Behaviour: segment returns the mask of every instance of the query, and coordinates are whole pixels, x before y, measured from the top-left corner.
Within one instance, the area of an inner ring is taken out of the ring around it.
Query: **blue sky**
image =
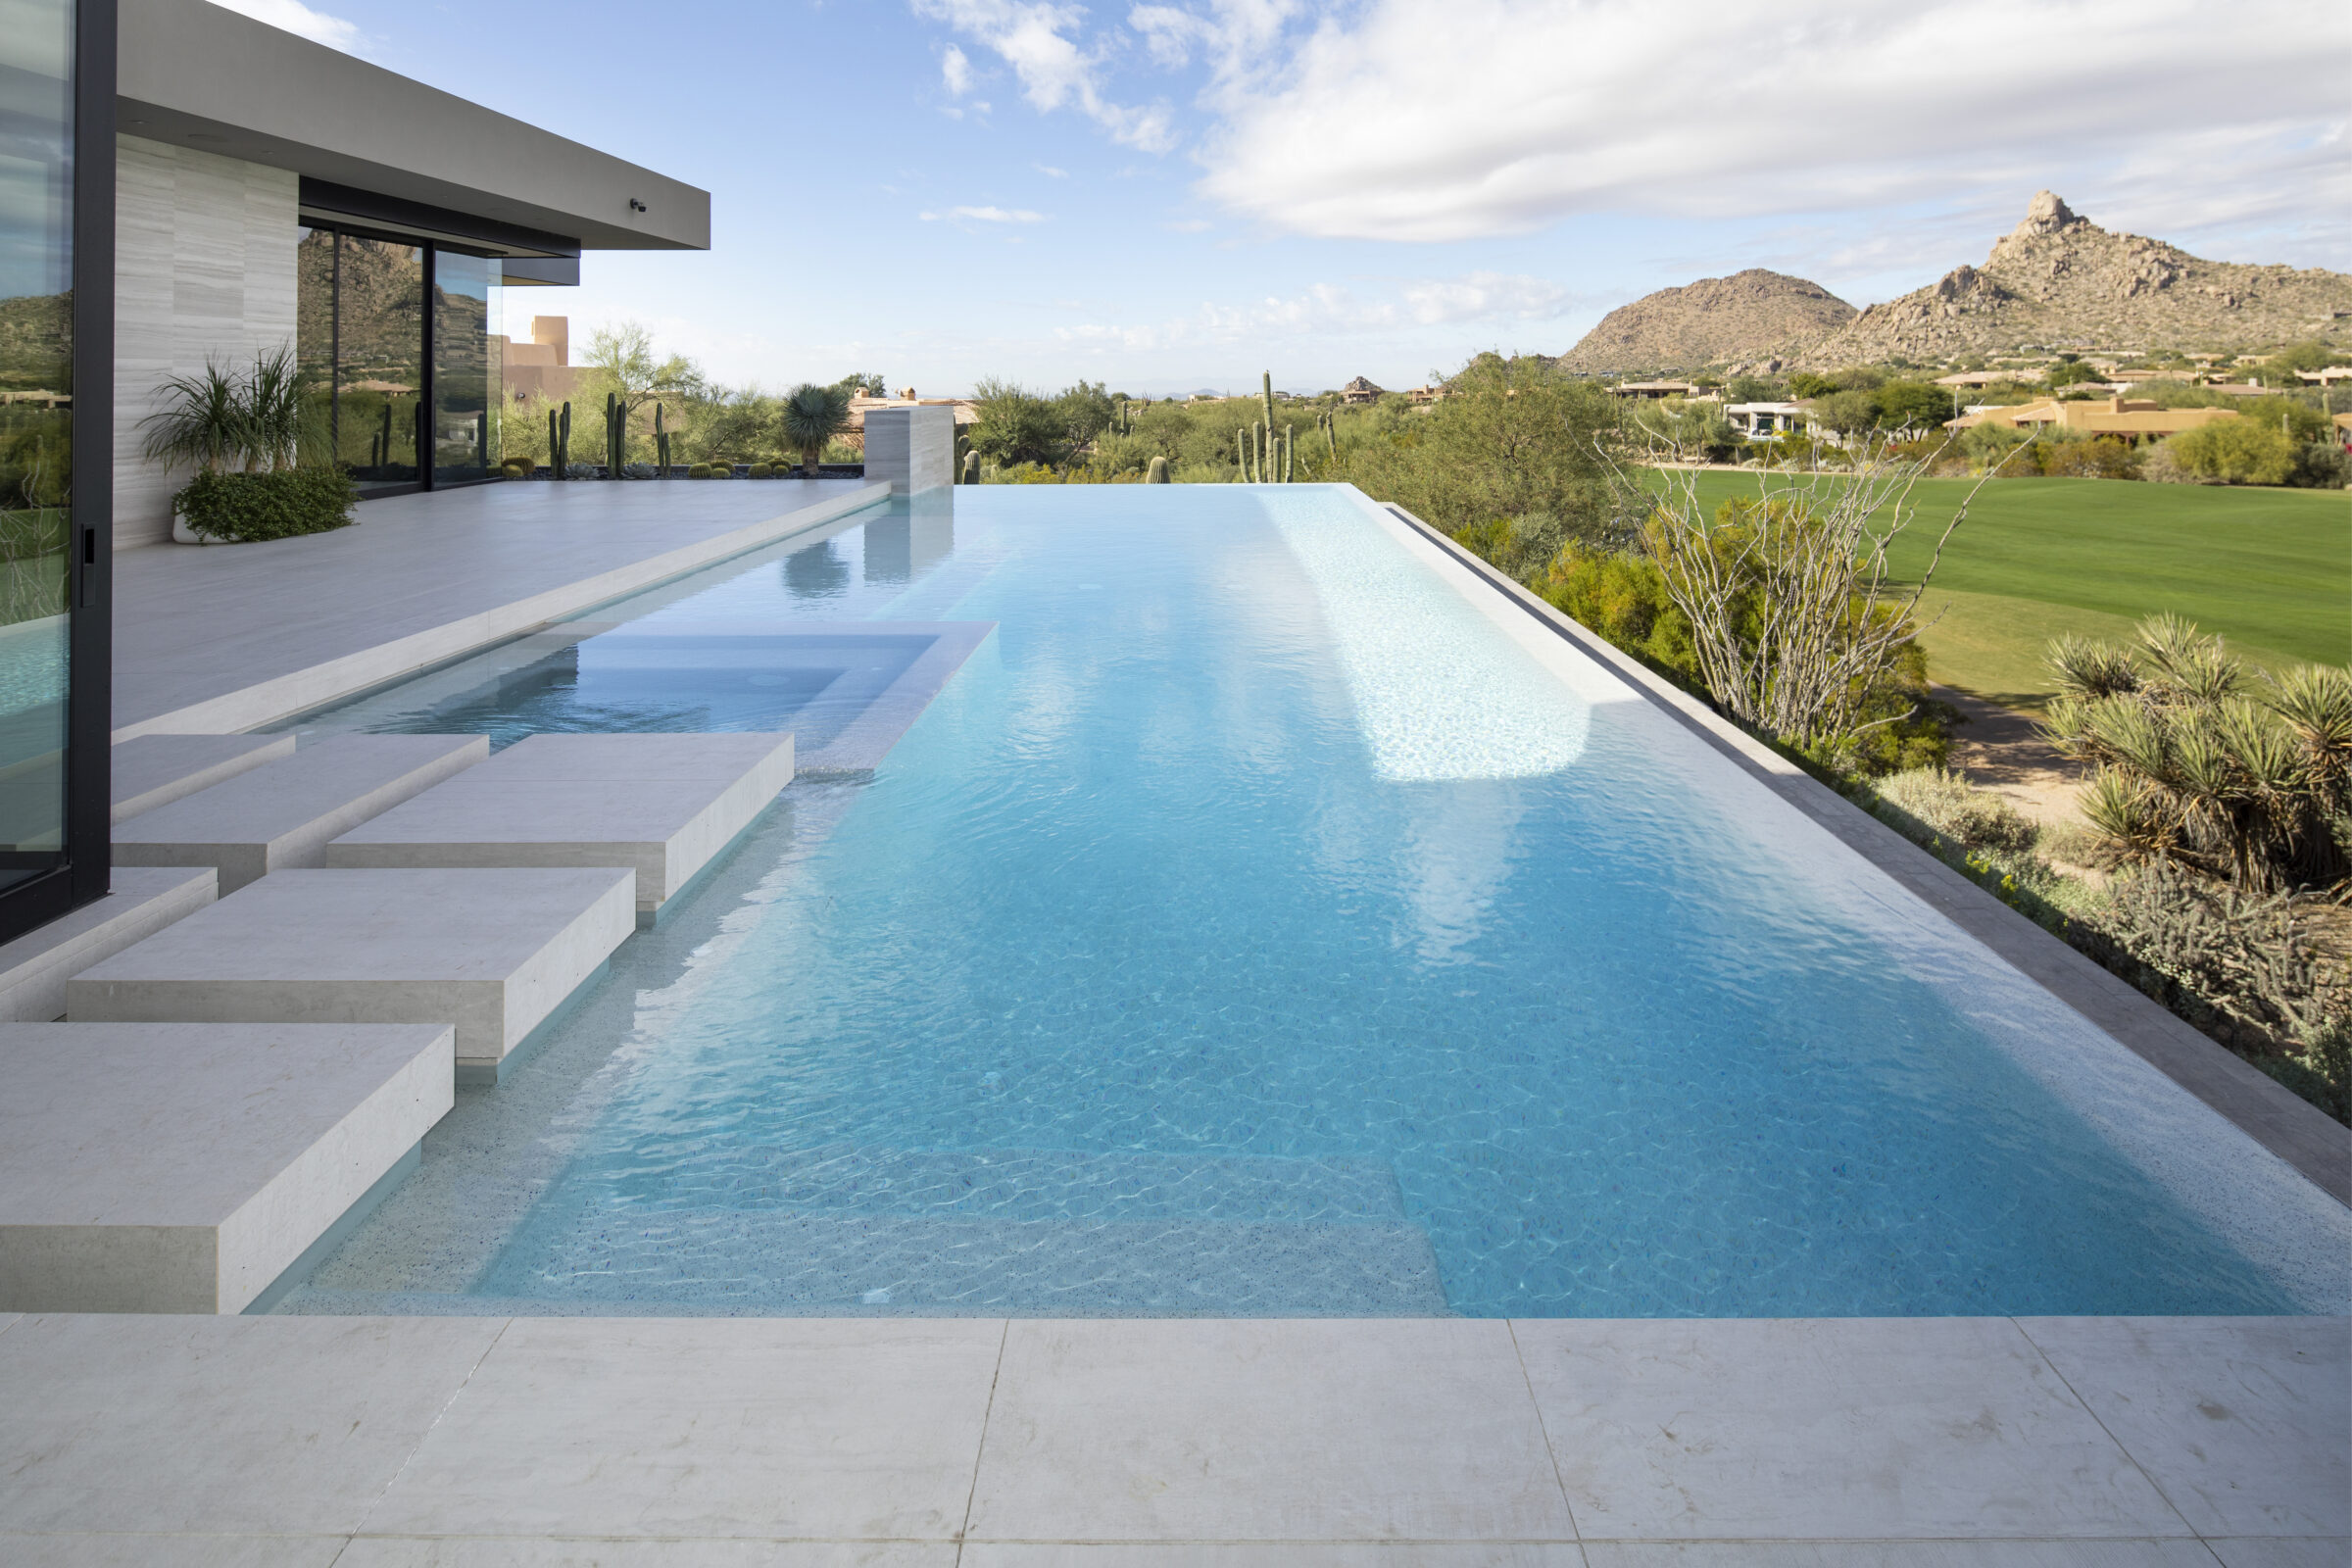
[[[1267,368],[1281,386],[1314,391],[1357,374],[1407,387],[1484,348],[1562,353],[1607,310],[1649,290],[1757,265],[1813,278],[1859,306],[1917,287],[1984,253],[2046,185],[2090,219],[2228,260],[2352,268],[2352,9],[2330,0],[1984,0],[1701,9],[1630,0],[1198,0],[1086,7],[1044,0],[713,0],[527,8],[235,0],[236,8],[712,191],[714,247],[709,255],[590,255],[580,290],[532,292],[528,307],[570,315],[576,343],[598,322],[632,318],[725,381],[773,387],[863,368],[927,392],[960,391],[987,374],[1056,387],[1080,376],[1142,395],[1250,385]]]

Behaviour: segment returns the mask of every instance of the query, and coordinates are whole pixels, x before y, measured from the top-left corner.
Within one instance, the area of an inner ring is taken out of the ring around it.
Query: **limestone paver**
[[[330,737],[284,758],[114,825],[114,861],[118,865],[217,866],[222,896],[282,868],[320,866],[328,841],[488,758],[488,740],[480,736],[345,734]]]
[[[1774,1543],[1745,1542],[1677,1543],[1587,1542],[1585,1549],[1590,1568],[2216,1568],[2212,1554],[2194,1539],[2111,1541],[1904,1542],[1900,1541]]]
[[[117,740],[154,731],[241,731],[330,702],[820,524],[887,497],[887,487],[855,481],[769,481],[739,484],[498,484],[364,503],[356,527],[293,539],[209,550],[161,547],[122,552],[115,560],[114,716]]]
[[[2194,1529],[2206,1536],[2352,1536],[2352,1319],[2277,1317],[2252,1319],[2155,1319],[2036,1318],[2020,1320],[2020,1327]]]
[[[0,1535],[83,1532],[297,1535],[352,1532],[497,1338],[504,1319],[362,1319],[62,1315],[26,1318],[0,1340]]]
[[[962,1523],[1004,1325],[990,1320],[561,1319],[517,1319],[367,1520],[367,1535],[782,1538],[827,1541],[951,1541]]]
[[[964,1548],[959,1568],[1585,1568],[1586,1557],[1574,1543],[1283,1543],[1085,1544],[974,1542]]]
[[[957,1551],[953,1544],[833,1543],[717,1540],[699,1538],[654,1541],[610,1538],[546,1540],[484,1538],[433,1538],[419,1541],[361,1536],[337,1561],[334,1568],[956,1568]]]
[[[441,783],[333,841],[324,852],[329,866],[627,866],[634,872],[636,908],[641,919],[653,916],[766,809],[794,775],[794,744],[790,734],[720,733],[716,734],[547,734],[525,738],[487,762]]]
[[[294,735],[204,734],[150,734],[113,746],[110,760],[112,819],[118,823],[269,762],[291,757],[297,745]]]
[[[1505,1322],[1492,1320],[1015,1320],[1010,1328],[973,1497],[971,1541],[1247,1542],[1573,1542],[1576,1536]]]
[[[1587,1538],[1629,1540],[2166,1538],[2191,1533],[2011,1322],[2000,1318],[1669,1321],[1531,1320],[1513,1324],[1571,1503]]]
[[[75,1021],[359,1022],[455,1024],[459,1072],[495,1071],[511,1051],[593,975],[635,928],[631,873],[621,869],[318,870],[284,871],[263,879],[77,975],[68,986],[68,1015]]]
[[[0,1305],[27,1311],[239,1312],[408,1156],[454,1102],[453,1033],[446,1025],[82,1024],[0,1025]]]
[[[2352,1539],[2293,1538],[2232,1538],[2206,1542],[2224,1568],[2341,1568],[2352,1561]]]
[[[331,1568],[345,1548],[347,1537],[335,1536],[138,1536],[79,1533],[42,1536],[0,1536],[0,1559],[14,1568]]]

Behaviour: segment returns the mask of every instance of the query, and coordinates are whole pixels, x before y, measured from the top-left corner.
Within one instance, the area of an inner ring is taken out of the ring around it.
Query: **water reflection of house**
[[[2134,445],[2213,423],[2242,417],[2237,410],[2214,408],[2166,408],[2153,401],[2117,398],[2075,400],[2041,399],[2028,404],[1983,408],[1946,422],[1946,428],[1963,429],[1985,425],[2034,431],[2053,427],[2093,437],[2108,436]]]

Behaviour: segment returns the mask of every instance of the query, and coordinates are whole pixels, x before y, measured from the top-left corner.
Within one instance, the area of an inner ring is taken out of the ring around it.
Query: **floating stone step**
[[[75,1023],[0,1025],[0,1310],[30,1312],[240,1312],[300,1263],[307,1265],[415,1164],[419,1140],[453,1104],[453,1031],[445,1026]]]
[[[113,860],[118,865],[215,866],[223,897],[275,870],[319,866],[328,841],[489,757],[486,737],[349,734],[336,736],[116,824]]]
[[[576,991],[594,977],[634,928],[631,873],[621,868],[535,869],[292,870],[265,877],[74,977],[67,987],[68,1016],[76,1021],[161,1021],[437,1023],[455,1025],[458,1081],[495,1083],[515,1051]]]
[[[296,745],[295,735],[250,735],[156,734],[136,737],[111,747],[112,820],[118,823],[224,781],[251,769],[294,756]]]
[[[48,1022],[62,1018],[67,1008],[67,983],[73,975],[128,948],[211,903],[216,899],[217,874],[211,867],[193,869],[118,868],[112,872],[110,893],[0,947],[0,1022]]]
[[[787,733],[713,733],[710,734],[544,734],[525,738],[488,761],[417,795],[325,846],[325,864],[338,867],[495,866],[627,866],[634,872],[634,903],[640,922],[651,922],[670,900],[748,827],[793,778],[793,738]]]

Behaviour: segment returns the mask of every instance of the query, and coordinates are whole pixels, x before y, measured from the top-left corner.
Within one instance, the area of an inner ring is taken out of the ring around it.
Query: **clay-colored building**
[[[1963,429],[1988,424],[2034,430],[2054,427],[2090,436],[2111,436],[2131,444],[2161,439],[2183,430],[2241,416],[2236,410],[2214,408],[2165,408],[2154,401],[2114,398],[2080,400],[2041,399],[2028,404],[1987,408],[1946,422],[1946,428]]]

